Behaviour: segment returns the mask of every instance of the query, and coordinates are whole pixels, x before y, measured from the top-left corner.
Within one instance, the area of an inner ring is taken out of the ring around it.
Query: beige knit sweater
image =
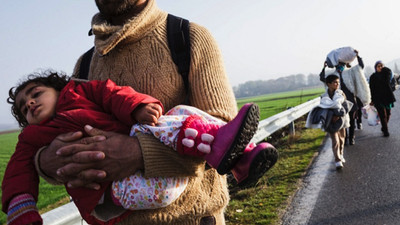
[[[171,57],[167,42],[166,27],[166,21],[167,13],[157,7],[155,0],[149,0],[145,9],[138,15],[123,26],[113,26],[109,24],[98,14],[93,17],[92,24],[92,29],[95,36],[95,52],[93,56],[89,73],[89,80],[95,79],[104,80],[110,78],[119,85],[130,85],[137,91],[148,94],[160,100],[163,104],[166,111],[183,102],[186,95],[183,82]],[[217,174],[214,169],[205,170],[205,162],[200,159],[181,156],[171,149],[165,146],[152,136],[148,135],[139,135],[138,138],[142,149],[145,167],[144,171],[146,177],[163,176],[190,176],[189,185],[179,199],[168,207],[154,210],[135,211],[121,224],[166,224],[199,224],[201,217],[215,215],[218,224],[224,224],[223,212],[229,200],[226,178]],[[206,29],[194,23],[190,23],[191,55],[191,62],[189,76],[190,89],[189,100],[192,105],[212,115],[228,121],[232,119],[237,112],[236,102],[230,85],[226,76],[220,51],[214,39]],[[77,76],[81,59],[79,59],[74,71],[74,76]]]

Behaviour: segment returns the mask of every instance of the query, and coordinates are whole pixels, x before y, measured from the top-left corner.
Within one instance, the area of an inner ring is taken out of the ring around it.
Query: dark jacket
[[[370,80],[370,84],[371,98],[372,102],[376,105],[382,105],[387,106],[396,101],[390,85],[391,75],[391,71],[388,67],[383,67],[381,72],[376,72],[371,75]]]

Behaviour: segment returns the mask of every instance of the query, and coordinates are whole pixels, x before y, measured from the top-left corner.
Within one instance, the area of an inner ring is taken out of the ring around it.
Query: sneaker
[[[338,170],[343,168],[343,164],[342,161],[339,161],[335,163],[336,169],[338,169]]]
[[[346,163],[346,161],[344,157],[342,155],[341,157],[341,161],[342,163]]]
[[[363,128],[362,124],[360,122],[358,125],[357,123],[357,128],[360,130],[364,129]]]
[[[350,145],[354,145],[355,143],[355,139],[351,139],[349,142]]]

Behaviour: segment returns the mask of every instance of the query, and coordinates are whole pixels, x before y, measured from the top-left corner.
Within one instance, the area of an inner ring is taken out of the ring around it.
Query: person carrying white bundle
[[[356,58],[357,54],[355,53],[355,49],[351,47],[340,47],[342,48],[335,49],[328,53],[327,58],[326,56],[326,61],[329,68],[332,68],[336,66],[341,62],[345,64],[349,64]]]
[[[335,67],[335,73],[339,76],[340,82],[340,89],[345,93],[347,100],[353,103],[353,106],[350,113],[350,126],[346,134],[346,144],[353,145],[355,144],[355,125],[356,113],[358,109],[357,100],[355,99],[359,98],[359,99],[364,106],[370,103],[371,95],[370,96],[369,86],[365,78],[364,71],[363,73],[364,64],[362,59],[359,55],[357,50],[353,50],[359,64],[352,67],[349,63],[339,62]],[[324,66],[320,74],[320,80],[326,84],[325,69],[328,65],[328,61],[324,61]],[[349,69],[344,69],[347,67]]]

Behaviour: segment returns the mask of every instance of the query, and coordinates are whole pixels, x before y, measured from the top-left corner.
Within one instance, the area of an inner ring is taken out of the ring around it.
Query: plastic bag
[[[350,47],[344,47],[340,48],[333,50],[327,55],[326,60],[328,67],[332,68],[336,66],[340,62],[347,63],[351,63],[356,57],[356,53],[354,52],[354,48]]]
[[[361,109],[363,117],[368,120],[368,125],[373,126],[379,125],[380,124],[380,120],[376,109],[375,107],[370,105],[366,105]]]

